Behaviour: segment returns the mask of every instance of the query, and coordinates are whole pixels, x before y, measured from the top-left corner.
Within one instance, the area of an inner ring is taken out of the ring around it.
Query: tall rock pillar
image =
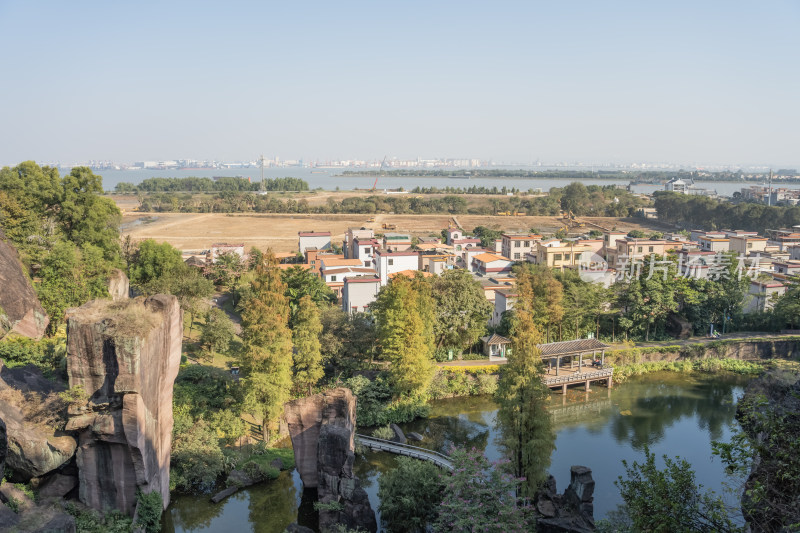
[[[157,295],[144,300],[94,301],[68,312],[68,342],[67,365],[70,387],[83,387],[89,397],[85,406],[71,408],[66,430],[78,431],[77,462],[80,482],[79,497],[86,505],[99,510],[117,509],[131,516],[135,510],[137,488],[143,492],[160,491],[165,507],[169,502],[169,471],[173,423],[172,390],[180,363],[183,326],[182,312],[175,296]]]

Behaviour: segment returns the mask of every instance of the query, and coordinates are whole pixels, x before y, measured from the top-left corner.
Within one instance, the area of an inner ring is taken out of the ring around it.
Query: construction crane
[[[376,177],[372,187],[372,188],[369,190],[374,191],[376,190],[377,183],[381,173],[382,172],[388,156],[385,156],[382,162],[377,176]]]

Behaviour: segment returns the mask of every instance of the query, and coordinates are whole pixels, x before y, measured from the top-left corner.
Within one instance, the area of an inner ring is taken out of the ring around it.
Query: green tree
[[[378,324],[378,339],[382,356],[392,363],[389,372],[395,392],[400,396],[418,397],[423,395],[432,379],[435,368],[432,360],[434,339],[433,330],[433,311],[429,284],[420,277],[412,280],[404,276],[398,276],[381,289],[372,307]]]
[[[62,191],[59,200],[58,218],[63,227],[68,238],[77,244],[89,243],[97,246],[103,250],[107,260],[118,261],[120,256],[119,235],[119,225],[121,221],[121,213],[112,199],[102,196],[102,178],[96,175],[87,167],[74,167],[69,174],[64,177],[62,183]]]
[[[181,252],[166,242],[160,244],[151,238],[140,243],[132,264],[129,267],[129,276],[131,284],[141,290],[145,290],[148,284],[159,279],[176,273],[185,265],[181,256]]]
[[[786,293],[779,298],[775,305],[775,312],[787,326],[793,329],[800,325],[800,278],[794,276]]]
[[[224,458],[219,445],[219,441],[216,431],[203,419],[193,420],[191,416],[178,414],[175,420],[171,458],[170,481],[171,485],[181,490],[189,492],[195,491],[202,492],[210,490],[224,469]]]
[[[729,514],[724,501],[711,491],[703,492],[702,485],[696,484],[694,472],[688,462],[679,458],[674,459],[664,456],[665,469],[659,470],[655,463],[655,455],[645,448],[645,463],[634,462],[630,465],[623,460],[627,478],[621,477],[615,482],[625,503],[621,512],[634,531],[648,531],[656,533],[687,533],[701,531],[713,531],[722,533],[743,531]]]
[[[273,425],[282,411],[284,403],[288,400],[292,382],[292,343],[288,322],[290,313],[285,284],[281,280],[281,275],[272,252],[268,251],[263,261],[257,267],[250,294],[243,304],[242,320],[243,334],[242,366],[247,373],[245,388],[245,408],[261,420],[264,437],[267,441]]]
[[[487,300],[480,284],[465,270],[448,270],[431,280],[431,291],[434,302],[435,313],[434,330],[436,347],[454,347],[464,350],[475,344],[486,330],[486,325],[492,311],[492,306]]]
[[[379,479],[379,495],[381,520],[384,530],[394,533],[413,533],[426,531],[436,518],[439,503],[441,502],[444,488],[440,468],[429,462],[400,456],[397,460],[397,467],[381,475]]]
[[[205,323],[201,328],[201,332],[200,341],[203,346],[214,352],[223,353],[227,352],[234,337],[234,328],[233,324],[223,309],[213,308],[206,315]]]
[[[307,295],[320,307],[336,303],[336,296],[320,277],[311,271],[300,266],[293,266],[281,272],[282,280],[286,287],[286,293],[291,311],[290,326],[294,324],[294,317],[298,310],[300,299]]]
[[[541,341],[541,334],[535,324],[531,311],[533,296],[530,275],[523,273],[517,280],[518,297],[514,315],[511,339],[511,351],[507,356],[507,364],[502,367],[497,391],[495,397],[499,405],[497,421],[501,434],[501,444],[510,462],[512,472],[516,477],[525,479],[522,489],[525,494],[532,497],[539,486],[545,480],[551,454],[555,447],[555,437],[547,407],[550,396],[549,391],[543,382],[543,365],[538,345]]]
[[[313,387],[323,376],[320,336],[322,332],[319,309],[309,294],[300,299],[292,335],[294,346],[294,382],[297,389],[307,389],[310,396]]]
[[[450,452],[454,468],[452,475],[446,476],[443,497],[433,529],[436,533],[460,533],[475,532],[498,533],[520,533],[533,531],[535,527],[532,508],[526,498],[517,498],[521,482],[490,463],[482,453],[474,449],[467,451],[457,449]]]

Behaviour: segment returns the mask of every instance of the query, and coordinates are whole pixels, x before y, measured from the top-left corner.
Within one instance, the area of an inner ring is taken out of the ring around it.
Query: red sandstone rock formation
[[[0,230],[0,339],[10,332],[24,336],[38,339],[42,337],[49,322],[49,318],[42,307],[25,273],[15,248],[4,240],[4,235]]]
[[[353,473],[355,424],[356,420],[356,398],[348,388],[337,388],[323,393],[289,402],[285,406],[285,413],[294,451],[296,466],[306,488],[317,488],[319,501],[323,503],[339,502],[342,511],[320,511],[319,525],[322,532],[340,523],[352,528],[359,528],[374,532],[378,527],[366,493]]]
[[[172,406],[172,388],[180,365],[182,330],[182,312],[175,296],[157,295],[144,300],[138,299],[118,302],[94,301],[69,312],[68,327],[68,374],[71,388],[82,386],[90,396],[86,406],[71,409],[67,429],[78,432],[77,462],[80,482],[79,497],[83,503],[97,510],[118,509],[132,516],[135,509],[137,488],[145,492],[160,491],[165,508],[169,501],[169,469],[173,423]]]
[[[108,283],[108,291],[113,301],[118,301],[129,299],[130,285],[129,279],[123,271],[118,269],[113,269],[110,275]]]

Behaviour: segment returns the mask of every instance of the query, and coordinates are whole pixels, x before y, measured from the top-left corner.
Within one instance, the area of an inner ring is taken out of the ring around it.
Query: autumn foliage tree
[[[257,265],[251,291],[243,305],[242,319],[243,335],[242,365],[247,374],[245,386],[245,408],[262,421],[264,439],[268,439],[270,430],[275,423],[289,397],[292,384],[292,337],[288,325],[290,311],[283,282],[273,254],[269,250],[261,263]]]

